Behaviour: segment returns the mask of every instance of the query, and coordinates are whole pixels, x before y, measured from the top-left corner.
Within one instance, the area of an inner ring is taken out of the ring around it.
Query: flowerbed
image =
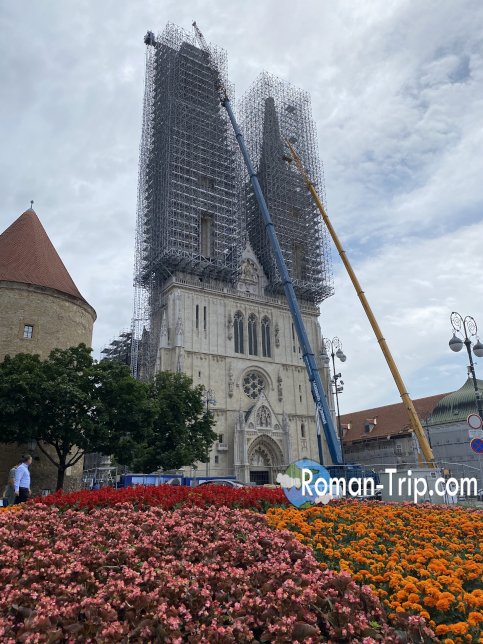
[[[318,559],[331,569],[350,572],[356,582],[369,584],[394,614],[408,613],[425,617],[446,644],[483,643],[483,512],[429,505],[366,503],[351,501],[342,501],[301,511],[294,509],[269,509],[267,516],[268,524],[278,529],[290,529],[301,543],[313,546]]]
[[[6,507],[0,507],[0,514],[10,512],[15,512],[17,511],[22,507],[18,505],[10,505]]]
[[[153,506],[168,510],[183,506],[197,507],[224,506],[234,509],[238,508],[253,509],[264,512],[270,506],[288,504],[282,488],[274,489],[259,487],[252,487],[234,488],[226,486],[200,486],[196,488],[181,486],[160,485],[162,486],[139,486],[122,488],[118,490],[108,487],[95,491],[81,491],[65,494],[61,491],[48,496],[32,499],[36,503],[66,509],[70,507],[88,510],[98,508],[113,507],[117,505],[128,503],[136,508],[145,509]]]
[[[398,642],[395,631],[387,625],[383,608],[369,587],[356,585],[347,573],[336,574],[320,568],[310,549],[303,545],[289,532],[268,528],[266,517],[256,513],[225,508],[186,507],[169,512],[154,507],[142,512],[134,512],[131,504],[85,512],[69,509],[65,511],[39,504],[31,504],[14,513],[0,515],[0,641],[9,644],[20,642],[89,642],[101,644],[136,642],[207,644],[270,642],[358,642],[371,644],[377,641]],[[420,618],[414,617],[405,625],[410,639],[420,642],[431,638],[431,633]]]

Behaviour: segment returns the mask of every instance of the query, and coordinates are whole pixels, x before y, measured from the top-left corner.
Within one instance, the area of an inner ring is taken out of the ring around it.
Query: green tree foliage
[[[148,397],[150,386],[135,379],[130,375],[129,367],[119,362],[95,362],[91,356],[92,349],[83,344],[66,350],[54,349],[46,360],[41,361],[38,355],[18,354],[13,357],[7,356],[0,365],[0,443],[21,443],[35,439],[40,450],[58,469],[57,490],[63,487],[65,470],[79,461],[85,453],[97,452],[114,455],[119,463],[128,463],[131,459],[135,448],[146,440],[154,419],[155,405],[153,400]],[[54,453],[45,450],[46,445],[51,446]]]
[[[155,419],[145,444],[136,450],[134,461],[134,471],[151,472],[161,468],[165,470],[177,469],[183,466],[192,466],[197,462],[207,462],[209,458],[209,451],[218,435],[212,430],[216,422],[211,412],[205,412],[204,390],[202,386],[192,387],[193,380],[182,373],[160,372],[150,383],[149,397],[155,407]]]

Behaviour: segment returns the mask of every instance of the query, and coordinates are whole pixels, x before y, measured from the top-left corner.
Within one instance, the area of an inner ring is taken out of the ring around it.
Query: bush
[[[265,516],[251,512],[221,508],[186,507],[169,512],[154,507],[142,512],[134,512],[131,504],[118,505],[115,509],[93,510],[89,513],[30,504],[18,512],[0,515],[1,562],[0,567],[0,642],[36,642],[50,644],[57,642],[89,642],[97,644],[155,642],[201,644],[272,642],[280,643],[357,642],[373,644],[377,641],[398,642],[395,631],[388,626],[383,608],[369,587],[356,585],[348,574],[322,571],[309,548],[299,543],[290,532],[268,529]],[[421,641],[432,636],[420,618],[414,617],[408,628]]]

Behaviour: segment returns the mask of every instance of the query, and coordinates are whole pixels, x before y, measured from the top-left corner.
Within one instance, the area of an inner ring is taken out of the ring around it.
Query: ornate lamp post
[[[209,410],[209,404],[211,404],[214,406],[218,405],[214,397],[216,395],[215,394],[214,390],[210,388],[210,389],[206,391],[206,399],[205,397],[206,405],[206,412],[210,411]],[[210,475],[209,474],[209,460],[206,464],[206,476]]]
[[[343,434],[341,426],[340,413],[339,407],[338,394],[343,392],[343,382],[341,379],[341,373],[336,374],[335,361],[336,356],[341,362],[345,362],[347,358],[343,352],[341,342],[336,336],[331,340],[324,338],[323,341],[323,348],[320,357],[323,363],[327,365],[330,363],[330,358],[332,358],[333,370],[333,376],[332,383],[334,387],[336,399],[338,422],[338,428],[343,465],[345,464],[345,460],[343,444]]]
[[[479,340],[477,333],[477,325],[475,321],[471,316],[467,316],[463,319],[459,313],[453,312],[450,318],[453,331],[453,336],[449,343],[451,350],[455,352],[459,352],[465,344],[468,354],[470,363],[469,368],[473,381],[478,412],[479,416],[483,419],[483,411],[481,394],[478,388],[471,351],[473,347],[473,353],[478,357],[483,357],[483,345]],[[470,341],[473,336],[477,342]],[[457,334],[461,335],[464,339],[462,340]]]

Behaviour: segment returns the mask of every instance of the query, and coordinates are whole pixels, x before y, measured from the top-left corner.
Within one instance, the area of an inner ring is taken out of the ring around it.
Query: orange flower
[[[483,589],[473,589],[483,579],[483,541],[479,541],[479,535],[483,534],[483,512],[455,507],[376,504],[367,504],[349,500],[323,506],[314,506],[305,510],[274,508],[267,510],[268,525],[283,525],[283,529],[289,529],[315,550],[316,556],[324,561],[323,566],[336,571],[344,570],[350,573],[357,582],[370,584],[387,608],[395,612],[406,611],[411,614],[422,616],[439,635],[453,634],[446,644],[483,644]],[[449,623],[457,610],[462,621],[455,624]]]
[[[478,612],[470,612],[467,619],[468,623],[472,626],[476,626],[479,622],[483,621],[483,614]]]

